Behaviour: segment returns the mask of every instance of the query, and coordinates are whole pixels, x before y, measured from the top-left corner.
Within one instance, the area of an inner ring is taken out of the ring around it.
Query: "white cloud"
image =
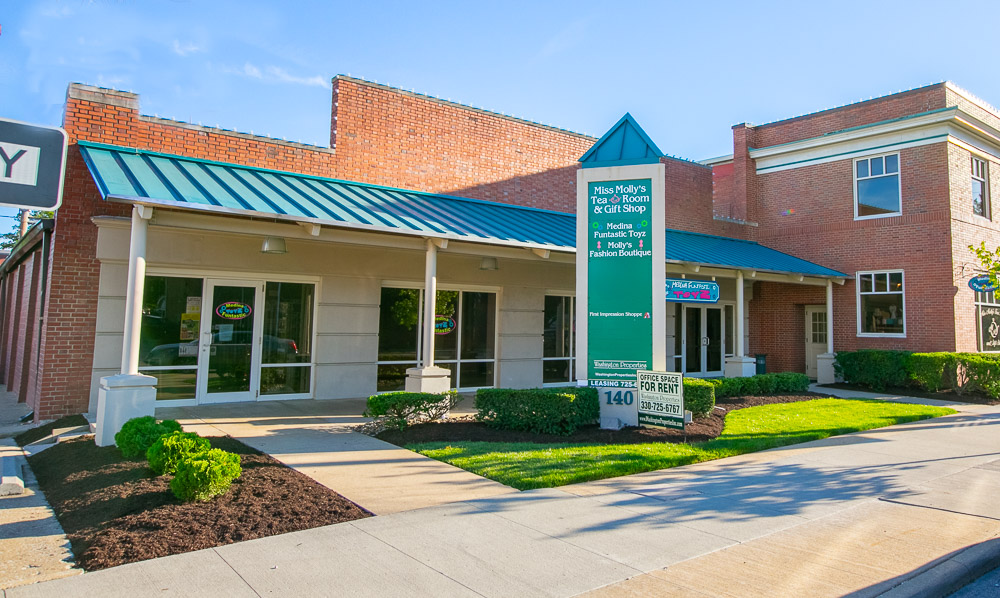
[[[48,6],[39,10],[39,16],[58,19],[73,16],[74,12],[69,6],[65,5],[61,7]]]
[[[187,42],[183,43],[176,39],[172,42],[172,49],[174,53],[180,56],[186,56],[193,53],[203,51],[203,48],[191,42]]]
[[[225,73],[240,75],[270,83],[282,83],[329,88],[330,82],[321,75],[309,76],[297,76],[290,73],[281,67],[273,66],[268,66],[261,68],[247,61],[242,68],[220,67],[219,70]]]

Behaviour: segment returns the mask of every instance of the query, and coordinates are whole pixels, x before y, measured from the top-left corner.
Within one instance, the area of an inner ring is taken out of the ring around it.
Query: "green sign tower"
[[[603,428],[638,424],[636,371],[665,369],[665,260],[664,165],[660,163],[661,153],[630,115],[626,115],[581,158],[582,168],[577,177],[577,382],[598,388],[601,400],[601,421]]]

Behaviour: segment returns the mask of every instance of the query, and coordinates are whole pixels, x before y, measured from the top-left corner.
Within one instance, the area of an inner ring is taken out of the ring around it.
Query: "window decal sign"
[[[666,279],[666,300],[673,302],[698,303],[718,303],[720,293],[718,283],[713,281],[692,280],[682,279]]]
[[[968,286],[973,290],[979,292],[991,292],[996,290],[996,287],[991,283],[988,275],[980,275],[969,279]]]
[[[252,313],[252,309],[250,305],[240,302],[231,301],[220,304],[215,311],[219,317],[228,320],[237,320],[244,319]]]
[[[435,335],[446,335],[452,333],[457,328],[457,324],[454,318],[446,315],[435,315],[435,326],[434,331]]]

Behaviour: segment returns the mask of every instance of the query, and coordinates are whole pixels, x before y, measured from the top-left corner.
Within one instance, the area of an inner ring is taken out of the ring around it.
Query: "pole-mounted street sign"
[[[29,124],[0,118],[0,205],[24,209],[55,210],[61,205],[67,148],[67,135],[63,129]]]

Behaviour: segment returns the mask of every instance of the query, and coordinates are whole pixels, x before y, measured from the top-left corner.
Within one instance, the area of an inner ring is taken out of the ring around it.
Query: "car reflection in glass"
[[[231,361],[249,361],[252,348],[252,332],[235,331],[222,336],[226,340],[220,340],[219,332],[212,335],[212,363]],[[197,339],[186,343],[174,343],[159,345],[150,350],[146,357],[146,363],[151,366],[191,365],[197,362],[199,344]],[[269,335],[263,335],[262,350],[263,348],[262,363],[286,363],[296,361],[295,357],[298,353],[298,348],[294,339],[280,338]]]

